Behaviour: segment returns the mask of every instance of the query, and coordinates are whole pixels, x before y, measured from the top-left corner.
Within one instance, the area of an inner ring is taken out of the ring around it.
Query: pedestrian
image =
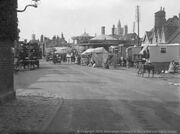
[[[66,55],[67,63],[70,64],[71,62],[71,54],[68,52]]]
[[[174,60],[172,60],[169,65],[168,73],[175,73],[175,64]]]

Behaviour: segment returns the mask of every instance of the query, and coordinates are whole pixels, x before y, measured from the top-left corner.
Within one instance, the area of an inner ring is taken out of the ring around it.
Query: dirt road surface
[[[180,89],[178,83],[180,83],[178,75],[174,78],[156,76],[153,78],[146,78],[138,77],[134,69],[119,68],[115,70],[109,69],[94,68],[72,64],[68,65],[69,64],[54,65],[51,63],[42,62],[40,69],[30,71],[20,72],[15,75],[15,85],[17,92],[30,91],[39,92],[37,91],[42,91],[50,93],[56,97],[64,98],[64,104],[63,102],[50,124],[46,127],[45,132],[66,132],[70,131],[79,132],[130,132],[128,131],[137,132],[150,131],[160,133],[166,132],[167,133],[180,133]]]

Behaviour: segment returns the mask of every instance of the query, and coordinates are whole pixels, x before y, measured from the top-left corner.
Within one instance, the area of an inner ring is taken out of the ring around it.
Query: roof
[[[153,30],[149,31],[146,32],[148,39],[148,40],[152,40],[153,38]]]
[[[150,30],[152,31],[146,31],[144,37],[143,36],[143,40],[144,42],[146,37],[150,43],[151,42],[153,38],[153,35],[154,29]]]
[[[157,31],[160,37],[160,39],[164,38],[163,41],[169,43],[170,43],[179,32],[178,31],[178,22],[179,20],[177,16],[172,17],[174,18],[170,18],[165,22],[164,26],[161,27],[163,28],[159,28],[155,31],[157,34]],[[164,35],[166,37],[161,37]]]
[[[143,47],[148,46],[152,47],[151,46],[153,47],[154,46],[180,46],[180,44],[178,43],[174,43],[170,44],[142,44]]]
[[[127,40],[137,39],[138,37],[139,36],[135,33],[127,33],[129,34],[125,35],[124,39]]]
[[[112,34],[108,35],[118,40],[120,39],[120,36],[115,34]]]
[[[93,38],[93,36],[90,36],[88,33],[84,32],[84,33],[78,36],[71,37],[73,38],[71,39],[76,39],[89,38]]]
[[[90,40],[117,40],[117,39],[108,35],[99,35],[95,37]]]
[[[88,33],[84,32],[84,33],[79,36],[88,37],[90,36]]]
[[[148,45],[145,45],[141,51],[140,50],[139,54],[143,54],[144,52],[148,47]]]

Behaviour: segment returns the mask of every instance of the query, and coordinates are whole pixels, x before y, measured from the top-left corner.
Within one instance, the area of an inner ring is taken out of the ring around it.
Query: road
[[[179,82],[179,77],[172,79],[160,77],[156,75],[154,78],[143,78],[138,76],[133,69],[120,68],[115,70],[109,69],[94,68],[72,64],[68,65],[69,64],[54,65],[51,63],[41,62],[41,68],[37,70],[21,72],[15,75],[15,88],[18,89],[39,91],[38,90],[52,93],[57,97],[64,98],[64,102],[57,112],[54,118],[47,128],[45,132],[69,132],[67,131],[84,132],[86,131],[91,132],[108,132],[137,131],[142,132],[146,130],[154,132],[157,131],[165,131],[171,133],[180,133],[180,89],[178,85],[173,85],[172,83]]]

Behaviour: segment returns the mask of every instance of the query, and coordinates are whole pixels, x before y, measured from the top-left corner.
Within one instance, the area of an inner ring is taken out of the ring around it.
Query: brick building
[[[180,13],[179,16],[173,16],[173,17],[166,20],[166,14],[165,9],[161,7],[160,11],[156,12],[155,15],[155,22],[154,26],[150,31],[146,31],[143,39],[143,43],[146,44],[164,43],[180,43]]]

